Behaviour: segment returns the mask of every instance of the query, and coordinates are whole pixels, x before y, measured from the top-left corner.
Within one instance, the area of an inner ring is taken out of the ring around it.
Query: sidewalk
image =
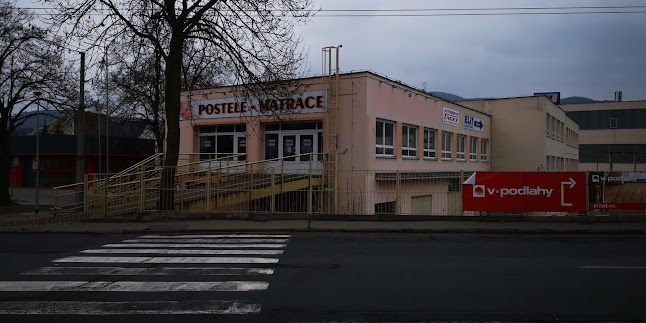
[[[558,222],[528,222],[450,221],[353,221],[331,220],[271,220],[262,222],[250,220],[185,220],[142,222],[113,222],[107,223],[72,221],[66,221],[60,217],[45,216],[34,222],[26,223],[14,223],[14,225],[0,226],[0,232],[7,233],[81,233],[104,234],[171,232],[197,233],[214,232],[362,232],[417,233],[460,233],[483,234],[631,234],[646,235],[646,222],[598,223]]]

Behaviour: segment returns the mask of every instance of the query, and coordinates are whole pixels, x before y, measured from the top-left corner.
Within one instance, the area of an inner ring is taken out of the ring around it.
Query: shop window
[[[464,135],[458,135],[457,148],[457,155],[456,153],[457,160],[461,161],[465,161],[466,159],[466,136]]]
[[[376,152],[377,156],[394,156],[394,132],[395,124],[389,121],[377,120],[376,123]]]
[[[390,201],[390,202],[386,202],[380,203],[375,204],[375,214],[395,214],[396,201]]]
[[[453,133],[443,131],[442,134],[443,139],[442,148],[442,159],[445,160],[451,160],[452,158],[452,145]]]
[[[237,143],[238,147],[237,152],[238,150],[238,154],[246,154],[246,137],[239,137],[237,138],[238,142]],[[247,160],[246,155],[245,155],[237,157],[240,160]]]
[[[470,161],[477,161],[478,139],[477,137],[470,137]]]
[[[245,125],[221,125],[217,126],[200,127],[199,147],[200,149],[200,160],[206,160],[226,157],[232,154],[242,153],[246,152],[246,144]],[[245,156],[236,158],[239,160],[245,160]],[[243,152],[238,151],[243,148]]]
[[[265,137],[265,159],[273,159],[278,158],[279,154],[278,139],[278,134],[266,134]]]
[[[482,139],[481,142],[481,156],[480,160],[483,161],[488,161],[488,139]]]
[[[287,161],[295,161],[295,157],[289,157],[296,155],[296,136],[294,135],[285,135],[287,136],[283,136],[283,142],[282,140],[283,148],[283,157],[287,157],[284,159]]]
[[[402,125],[402,156],[413,157],[417,157],[417,127],[409,125]]]
[[[436,158],[436,135],[437,131],[433,129],[424,128],[424,157],[429,158]]]

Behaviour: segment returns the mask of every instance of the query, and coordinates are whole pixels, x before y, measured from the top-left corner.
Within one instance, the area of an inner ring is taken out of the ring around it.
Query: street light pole
[[[37,98],[36,105],[37,103],[37,127],[36,150],[36,160],[38,164],[38,169],[33,170],[35,177],[35,213],[38,214],[39,212],[39,178],[40,170],[39,151],[40,143],[39,145],[40,129],[40,101],[39,103],[41,92],[39,91],[34,92]]]

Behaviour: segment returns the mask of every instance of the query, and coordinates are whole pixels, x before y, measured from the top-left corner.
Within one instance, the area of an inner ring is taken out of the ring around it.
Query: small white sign
[[[459,122],[460,118],[459,116],[459,112],[448,108],[447,107],[443,107],[443,123],[459,127]]]
[[[465,115],[464,124],[466,129],[475,130],[480,132],[484,132],[484,123],[483,119],[479,118],[466,114]]]

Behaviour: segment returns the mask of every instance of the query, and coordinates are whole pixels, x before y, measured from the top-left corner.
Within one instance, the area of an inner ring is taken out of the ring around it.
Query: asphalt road
[[[226,321],[242,322],[361,321],[645,321],[646,315],[646,237],[606,236],[483,236],[465,235],[304,233],[230,237],[209,235],[182,237],[170,233],[158,235],[0,235],[0,320],[7,322],[87,322],[199,322]]]

